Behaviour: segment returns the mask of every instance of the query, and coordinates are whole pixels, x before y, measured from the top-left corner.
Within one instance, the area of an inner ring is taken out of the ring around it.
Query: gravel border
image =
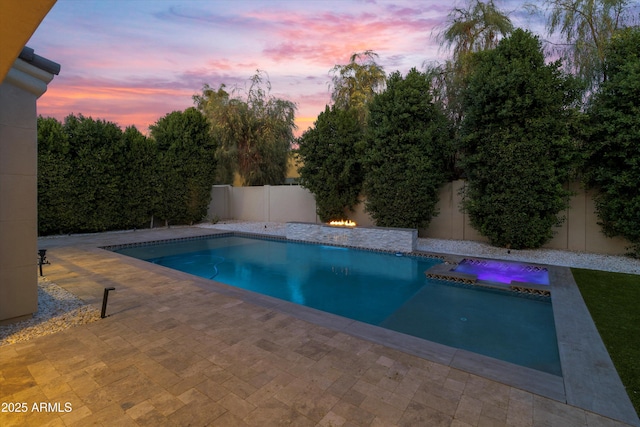
[[[50,281],[45,277],[39,277],[38,284],[38,311],[29,319],[6,325],[0,325],[0,346],[29,341],[33,338],[53,334],[77,325],[93,322],[100,319],[100,312],[94,307],[85,303],[70,292]]]

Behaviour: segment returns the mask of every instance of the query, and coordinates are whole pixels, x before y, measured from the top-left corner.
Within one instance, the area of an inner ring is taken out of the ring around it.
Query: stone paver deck
[[[408,353],[325,326],[307,321],[275,309],[208,288],[204,280],[99,249],[102,245],[213,233],[211,229],[178,228],[41,240],[52,264],[44,267],[46,277],[90,303],[100,306],[104,287],[116,287],[109,297],[108,318],[24,343],[0,347],[0,401],[7,404],[27,403],[26,413],[0,412],[0,425],[104,426],[184,426],[188,425],[241,426],[623,426],[627,424],[540,395]],[[39,412],[40,402],[50,405]]]

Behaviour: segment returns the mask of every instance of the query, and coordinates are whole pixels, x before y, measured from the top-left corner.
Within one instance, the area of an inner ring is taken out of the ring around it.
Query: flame
[[[329,225],[334,226],[351,227],[355,227],[356,225],[357,224],[353,221],[349,220],[340,220],[338,221],[331,221],[330,220]]]

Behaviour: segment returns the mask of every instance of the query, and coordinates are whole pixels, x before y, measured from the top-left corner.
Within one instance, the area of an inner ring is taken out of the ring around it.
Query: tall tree
[[[449,14],[446,28],[438,36],[441,44],[449,48],[453,48],[453,61],[460,64],[466,62],[467,56],[471,53],[495,48],[501,39],[513,32],[513,26],[508,16],[497,8],[492,0],[485,2],[478,0],[470,0],[466,9],[456,7]]]
[[[356,109],[341,109],[334,106],[328,107],[319,115],[313,127],[305,132],[298,140],[300,157],[304,165],[300,169],[301,185],[311,191],[315,196],[318,215],[323,222],[334,220],[344,219],[347,210],[353,210],[354,206],[358,204],[364,176],[360,159],[359,145],[363,137],[362,127]]]
[[[150,127],[151,137],[156,141],[159,157],[160,178],[158,183],[160,192],[156,209],[159,216],[167,222],[192,222],[199,221],[205,216],[210,198],[210,189],[214,181],[216,164],[215,160],[216,142],[209,131],[209,124],[203,113],[192,107],[182,111],[175,111],[166,115]]]
[[[379,91],[384,87],[385,75],[383,68],[376,63],[377,54],[370,50],[352,55],[348,64],[334,66],[332,70],[332,107],[327,106],[324,112],[320,114],[312,129],[306,131],[299,140],[299,151],[303,164],[300,172],[302,185],[315,194],[318,216],[324,221],[344,218],[347,210],[352,210],[359,202],[358,198],[362,189],[363,176],[360,147],[368,115],[368,105]]]
[[[640,27],[623,29],[613,35],[610,45],[605,49],[604,68],[608,77],[595,94],[587,110],[588,118],[586,141],[586,150],[588,154],[585,171],[585,180],[588,186],[598,191],[595,197],[596,208],[604,233],[608,236],[623,236],[631,242],[630,254],[640,258],[640,166]]]
[[[151,212],[150,194],[155,187],[156,165],[155,151],[149,146],[149,140],[134,127],[127,128],[123,133],[115,123],[70,114],[63,124],[52,118],[38,118],[38,154],[39,232],[43,234],[81,232],[90,232],[146,226]]]
[[[118,228],[120,223],[121,207],[119,193],[122,178],[119,173],[122,160],[122,131],[115,123],[80,115],[70,115],[65,118],[64,127],[69,145],[69,154],[74,172],[69,178],[75,193],[72,198],[68,201],[73,207],[76,223],[74,227],[74,231],[103,231]]]
[[[374,52],[370,50],[352,54],[348,64],[340,65],[335,65],[331,71],[333,75],[332,80],[332,84],[333,88],[331,97],[334,104],[337,108],[346,109],[352,108],[357,111],[360,122],[365,124],[368,113],[367,105],[379,91],[383,89],[386,77],[383,67],[376,62],[378,55]]]
[[[270,95],[271,86],[263,71],[259,70],[250,80],[249,87],[242,98],[237,90],[234,97],[225,90],[225,85],[221,85],[217,91],[205,84],[201,95],[194,95],[193,99],[198,109],[204,113],[209,120],[212,134],[220,143],[217,156],[223,169],[220,175],[228,180],[236,171],[247,185],[283,184],[287,170],[288,154],[294,139],[296,104]]]
[[[547,29],[550,36],[558,31],[566,45],[560,46],[560,52],[570,70],[585,80],[592,88],[607,79],[606,71],[602,66],[604,58],[606,45],[616,30],[633,22],[634,18],[629,11],[629,7],[633,2],[629,0],[546,0],[544,4],[548,12],[547,21]]]
[[[573,122],[579,91],[575,80],[561,72],[559,62],[547,65],[538,39],[528,32],[518,29],[510,36],[502,40],[495,49],[476,54],[478,62],[469,80],[464,99],[465,114],[461,131],[463,166],[469,178],[464,196],[464,209],[469,215],[471,224],[495,245],[514,248],[536,248],[547,242],[553,236],[553,227],[563,220],[558,215],[567,205],[570,193],[563,188],[574,166],[576,149],[571,126]]]
[[[246,106],[241,100],[232,98],[226,89],[226,85],[222,84],[215,90],[205,83],[201,95],[194,95],[193,99],[197,109],[203,113],[210,123],[211,132],[219,143],[216,153],[217,166],[216,177],[216,183],[232,184],[237,170],[237,149],[233,144],[235,134],[242,125],[242,117],[248,115],[243,111]]]
[[[154,197],[157,190],[158,174],[157,175],[158,159],[157,145],[154,140],[146,137],[134,126],[128,126],[122,134],[124,152],[122,166],[119,172],[122,176],[121,199],[123,203],[123,226],[129,228],[142,228],[148,226],[153,215]]]
[[[448,177],[446,165],[451,153],[451,129],[444,114],[432,100],[429,77],[413,68],[404,78],[399,72],[392,73],[387,80],[385,91],[377,95],[370,105],[370,117],[367,133],[364,161],[365,175],[364,190],[366,197],[366,208],[378,226],[419,228],[427,225],[435,214],[439,190]]]
[[[38,143],[38,231],[40,235],[69,232],[74,225],[73,211],[70,207],[74,192],[70,182],[70,177],[73,172],[73,166],[69,160],[70,146],[62,123],[54,118],[44,118],[40,116],[37,121]]]
[[[452,58],[439,65],[426,66],[426,71],[430,78],[435,102],[441,104],[444,110],[454,126],[454,132],[458,130],[464,114],[462,99],[468,77],[472,71],[474,53],[495,48],[501,39],[509,35],[513,30],[513,26],[508,14],[499,9],[493,1],[483,2],[479,0],[468,0],[466,8],[454,7],[449,14],[445,26],[437,36],[442,48],[452,49]],[[454,153],[451,158],[450,167],[457,177],[463,173],[459,168],[458,153]],[[457,141],[457,135],[453,139]]]

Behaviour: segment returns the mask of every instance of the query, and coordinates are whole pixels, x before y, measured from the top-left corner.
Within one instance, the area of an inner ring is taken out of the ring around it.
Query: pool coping
[[[187,237],[100,246],[98,248],[128,259],[137,261],[137,265],[166,274],[188,277],[195,285],[203,289],[233,297],[246,302],[286,314],[334,330],[342,332],[432,361],[471,373],[612,418],[636,426],[640,426],[636,413],[591,317],[568,267],[548,266],[553,310],[563,375],[560,377],[478,354],[429,341],[293,303],[188,274],[112,252],[114,247],[134,246],[150,243],[154,244],[219,237],[226,235],[290,241],[281,236],[223,230],[217,232]],[[450,255],[419,251],[410,255],[443,259]],[[368,249],[379,252],[395,252],[375,249]]]

